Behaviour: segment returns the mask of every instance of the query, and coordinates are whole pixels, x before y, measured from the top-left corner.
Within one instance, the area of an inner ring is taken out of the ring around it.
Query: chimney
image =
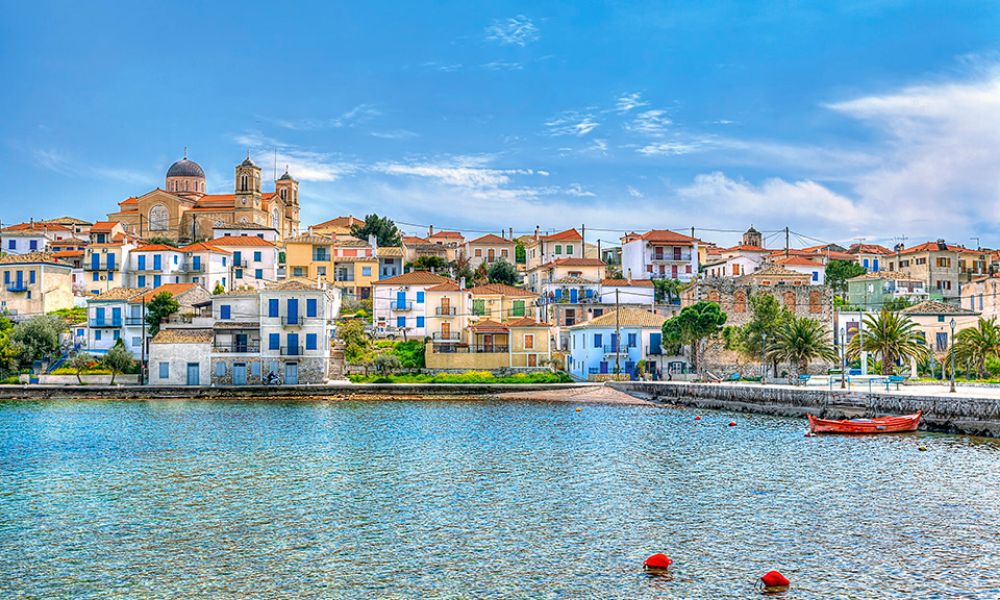
[[[536,224],[534,235],[535,240],[537,241],[540,236],[540,227],[537,225]]]
[[[375,235],[373,234],[369,234],[368,238],[368,242],[370,246],[371,246],[373,251],[377,251],[377,239]]]
[[[510,227],[508,229],[509,236],[508,234],[508,239],[512,241],[513,241],[513,229],[514,228]]]
[[[466,279],[465,277],[461,277],[459,281],[459,285],[461,291],[466,289]]]
[[[428,237],[429,237],[433,236],[434,232],[434,228],[433,225],[429,225],[431,226],[428,226]]]

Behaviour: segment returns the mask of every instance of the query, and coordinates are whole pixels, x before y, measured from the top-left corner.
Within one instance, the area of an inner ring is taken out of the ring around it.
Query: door
[[[236,334],[235,339],[235,343],[234,352],[240,352],[244,353],[248,351],[248,334],[243,333],[241,334]]]
[[[569,289],[570,303],[577,303],[578,301],[578,289],[574,288]]]
[[[442,297],[441,302],[441,313],[444,317],[450,315],[450,297]]]
[[[611,335],[610,333],[611,341],[611,345],[610,347],[612,352],[617,352],[618,350],[618,342],[617,335],[616,333],[612,333]]]
[[[294,363],[285,363],[285,376],[284,380],[285,384],[290,385],[296,385],[299,383],[298,372],[298,364],[293,362]]]
[[[651,333],[649,340],[649,349],[648,353],[652,355],[659,355],[661,352],[661,345],[662,333]]]
[[[483,339],[483,346],[484,352],[492,352],[494,344],[494,339],[492,334],[484,334]]]
[[[245,385],[247,382],[247,367],[245,363],[233,363],[232,380],[233,385]]]
[[[495,260],[495,249],[491,248],[488,251],[488,262],[492,264]]]
[[[186,383],[190,386],[196,386],[200,384],[200,367],[199,363],[187,363],[187,378]]]
[[[299,323],[298,316],[298,299],[289,299],[287,302],[287,323],[291,325],[295,325]]]
[[[298,334],[288,334],[287,339],[287,355],[300,355],[299,341]]]
[[[600,374],[608,374],[608,364],[610,364],[606,361],[601,361],[599,366],[599,370]]]
[[[405,291],[398,291],[396,299],[396,306],[397,310],[404,310],[406,306],[406,295]]]
[[[678,277],[678,266],[674,265],[672,266],[671,267],[671,277],[675,279]]]
[[[537,365],[537,355],[535,354],[529,354],[528,357],[528,366],[531,367],[536,367]]]
[[[451,327],[450,322],[441,322],[441,336],[442,340],[449,340],[451,336],[450,326]]]

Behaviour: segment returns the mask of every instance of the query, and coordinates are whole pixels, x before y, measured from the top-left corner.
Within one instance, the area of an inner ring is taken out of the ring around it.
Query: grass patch
[[[521,373],[498,377],[487,371],[468,371],[463,373],[413,374],[381,375],[349,375],[350,382],[359,383],[395,383],[470,384],[519,384],[542,383],[569,383],[573,381],[566,373],[541,372]]]

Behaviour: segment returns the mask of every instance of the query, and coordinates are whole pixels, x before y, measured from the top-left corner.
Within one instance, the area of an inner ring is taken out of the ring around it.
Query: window
[[[254,251],[253,256],[253,261],[258,262],[262,260],[262,252],[260,251]]]
[[[628,347],[632,348],[637,347],[637,333],[627,333],[627,343]]]
[[[938,332],[936,335],[936,351],[941,352],[948,350],[948,333],[944,332]]]
[[[566,245],[565,249],[565,253],[570,256],[573,252],[573,246],[571,245]]]
[[[416,302],[419,303],[424,303],[425,294],[426,293],[422,291],[418,291],[416,294]]]
[[[557,255],[561,255],[562,253],[562,246],[557,244],[556,246],[555,244],[555,254]]]
[[[29,249],[32,250],[37,250],[38,246],[38,244],[37,240],[30,240],[29,243]]]
[[[476,248],[474,252],[474,256],[477,257],[482,257],[482,249],[480,248]]]
[[[15,250],[16,248],[16,240],[9,240],[8,243],[8,249],[11,250]]]
[[[268,300],[268,317],[275,318],[279,316],[279,299],[273,298]]]
[[[472,315],[477,316],[481,316],[485,315],[485,299],[473,299]]]
[[[262,269],[255,269],[254,273],[254,277],[257,279],[262,279],[263,277],[263,273]]]
[[[268,339],[268,346],[269,350],[276,350],[280,349],[280,334],[276,333],[270,333]]]
[[[115,330],[114,332],[113,330],[113,338],[116,342],[120,337],[120,332],[119,330]]]
[[[809,312],[815,314],[822,313],[821,298],[820,292],[816,291],[811,291],[809,295]]]
[[[225,363],[220,361],[216,363],[216,377],[224,377],[226,374],[226,367]]]
[[[304,269],[301,267],[294,267],[293,270],[293,276],[298,277],[303,277],[304,275]]]
[[[146,276],[142,275],[141,275],[137,277],[137,286],[141,288],[147,287],[146,286]]]
[[[223,320],[227,320],[231,318],[231,305],[220,305],[220,316],[219,318]]]
[[[133,336],[131,340],[131,343],[132,347],[137,347],[141,346],[141,337],[139,336]]]
[[[416,319],[416,326],[421,328],[425,326],[425,317],[421,316],[417,316]]]
[[[100,341],[102,338],[102,331],[100,330],[96,330],[95,333],[95,339],[96,341]]]
[[[317,334],[313,333],[307,333],[306,336],[306,350],[316,350],[318,346],[317,338]]]
[[[525,302],[522,300],[514,300],[512,308],[512,315],[517,317],[521,317],[525,316]]]
[[[406,325],[406,317],[404,316],[398,316],[396,320],[396,326],[400,328],[404,328]]]
[[[94,272],[92,276],[92,280],[95,281],[99,281],[100,277],[98,272]]]
[[[6,284],[10,284],[10,271],[4,271],[4,283]]]
[[[594,334],[594,348],[601,348],[602,346],[602,334]]]
[[[235,269],[234,279],[242,279],[243,277],[243,270],[241,269]]]
[[[362,269],[362,276],[366,277],[370,277],[372,273],[372,270],[370,266],[363,266]]]
[[[159,362],[159,379],[169,379],[169,362]]]
[[[34,284],[36,281],[36,273],[34,270],[30,271],[29,272],[29,284]]]
[[[157,204],[149,210],[149,231],[165,231],[168,227],[169,216],[167,208],[162,204]]]
[[[812,281],[817,282],[818,282],[819,278],[819,272],[817,271],[813,271],[812,274]]]
[[[534,349],[534,338],[533,334],[524,334],[524,349]]]
[[[306,300],[306,317],[317,317],[317,305],[318,307],[317,299],[311,298]]]

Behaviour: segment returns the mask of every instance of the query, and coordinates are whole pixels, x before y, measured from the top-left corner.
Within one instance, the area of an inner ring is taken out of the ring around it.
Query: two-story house
[[[83,262],[84,282],[87,290],[94,294],[99,294],[127,285],[125,274],[128,266],[129,254],[136,246],[136,240],[126,232],[120,222],[102,221],[94,224],[90,229],[90,242],[87,247]]]
[[[403,272],[403,251],[402,247],[396,246],[380,246],[376,248],[376,253],[378,260],[378,279],[384,279],[398,275]]]
[[[184,268],[185,253],[178,248],[162,244],[149,244],[134,248],[129,254],[128,270],[122,275],[127,278],[128,285],[139,288],[158,287],[164,284],[183,282],[186,275]]]
[[[825,282],[825,266],[820,261],[800,255],[794,255],[778,258],[773,258],[770,264],[775,265],[794,272],[798,272],[809,276],[809,282],[813,285],[823,285]]]
[[[30,252],[22,254],[5,255],[0,258],[3,286],[0,292],[0,312],[6,312],[18,319],[46,314],[55,310],[74,307],[74,300],[72,267],[54,257],[51,253],[39,252]]]
[[[622,272],[626,278],[637,279],[646,279],[667,278],[688,281],[699,273],[698,250],[699,239],[667,230],[653,230],[641,234],[632,233],[622,237]]]
[[[851,306],[878,312],[887,302],[900,298],[904,298],[912,303],[916,303],[929,299],[929,295],[923,280],[901,273],[885,270],[872,271],[847,280],[847,301]]]
[[[268,284],[278,280],[278,271],[280,250],[275,243],[262,237],[247,235],[229,235],[215,238],[209,241],[208,245],[223,251],[229,255],[232,267],[230,277],[231,284],[234,289],[244,287],[264,288]]]
[[[645,361],[645,373],[652,373],[663,368],[658,361],[663,355],[661,330],[665,317],[637,307],[624,307],[606,313],[589,321],[570,327],[569,355],[567,359],[567,369],[574,378],[581,380],[603,380],[638,376],[637,369],[640,361]]]
[[[533,292],[544,295],[548,298],[554,298],[557,290],[561,290],[565,287],[567,291],[574,288],[578,289],[582,286],[586,287],[587,283],[595,284],[603,279],[605,275],[605,264],[602,260],[594,258],[562,258],[530,268],[525,279],[526,287]]]
[[[947,244],[943,239],[935,242],[928,242],[908,248],[897,246],[895,254],[887,258],[888,270],[897,271],[913,278],[923,281],[932,298],[956,298],[960,296],[960,258],[965,249],[959,246]]]
[[[855,262],[861,265],[870,272],[877,272],[882,269],[887,258],[893,255],[892,250],[877,244],[857,243],[852,245],[847,249],[847,253],[853,255]]]
[[[23,254],[33,252],[43,252],[48,250],[51,242],[72,238],[74,232],[69,228],[55,223],[33,222],[22,223],[4,227],[0,234],[3,242],[1,250],[7,254]]]
[[[469,268],[474,271],[484,264],[488,268],[496,262],[501,260],[514,264],[516,259],[515,254],[516,242],[493,234],[487,234],[465,243],[464,255],[469,261]]]
[[[285,245],[287,270],[290,277],[323,281],[341,290],[346,299],[368,299],[372,292],[371,284],[378,278],[379,260],[375,253],[375,248],[369,243],[349,235],[321,235],[314,233],[308,233],[286,240]]]
[[[391,329],[402,335],[414,338],[423,338],[426,334],[426,295],[427,289],[454,280],[426,271],[413,271],[396,276],[373,282],[373,317],[376,328]]]
[[[537,227],[533,236],[525,241],[525,269],[529,272],[545,264],[564,259],[580,259],[585,258],[584,251],[583,237],[575,228],[543,236]]]
[[[87,303],[87,334],[86,347],[88,352],[92,354],[104,354],[121,339],[128,349],[129,345],[123,338],[127,317],[134,319],[133,324],[141,324],[141,315],[130,315],[129,301],[143,295],[149,290],[136,288],[116,287],[89,299]],[[137,357],[141,349],[141,344],[130,349]]]

